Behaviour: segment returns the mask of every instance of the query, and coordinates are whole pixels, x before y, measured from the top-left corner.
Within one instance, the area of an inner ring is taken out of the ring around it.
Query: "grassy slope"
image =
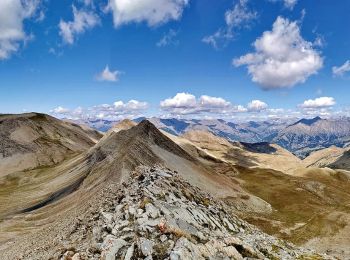
[[[349,182],[345,181],[339,176],[328,176],[320,174],[312,174],[312,176],[300,177],[295,177],[271,170],[257,169],[249,169],[241,167],[239,170],[241,174],[237,178],[244,182],[243,187],[253,194],[263,199],[271,204],[274,209],[273,213],[268,215],[254,214],[244,214],[244,218],[253,224],[258,226],[268,233],[273,234],[298,244],[302,244],[312,237],[321,236],[329,236],[335,233],[347,224],[340,220],[342,215],[348,215],[350,212],[350,197]],[[335,212],[338,212],[338,218]]]
[[[61,172],[61,169],[65,169],[69,164],[74,163],[75,160],[79,159],[79,155],[75,155],[70,158],[67,158],[64,162],[54,166],[39,167],[32,170],[16,172],[16,173],[9,174],[0,178],[0,183],[1,187],[0,192],[0,220],[8,216],[10,216],[38,202],[60,188],[71,182],[78,177],[66,172]]]

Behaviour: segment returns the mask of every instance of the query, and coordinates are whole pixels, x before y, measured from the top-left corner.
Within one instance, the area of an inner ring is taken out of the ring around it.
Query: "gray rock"
[[[129,207],[129,213],[131,216],[135,216],[136,214],[136,209],[133,207]]]
[[[146,225],[144,224],[148,221],[148,217],[147,216],[143,216],[139,218],[136,220],[136,223],[141,226],[144,225]]]
[[[111,235],[108,235],[104,241],[102,245],[101,258],[103,260],[114,260],[116,259],[116,255],[122,247],[126,246],[127,244],[127,242],[126,241],[122,239],[118,239]]]
[[[152,218],[157,218],[159,215],[159,211],[156,207],[155,208],[153,204],[149,203],[147,203],[145,207],[147,215]]]
[[[154,242],[150,240],[144,238],[140,238],[139,245],[139,247],[141,251],[144,256],[151,256],[153,252],[153,250]]]
[[[198,233],[198,230],[193,226],[187,222],[181,219],[177,219],[177,224],[180,229],[185,231],[185,232],[190,234],[195,235]]]
[[[148,220],[143,224],[147,226],[153,227],[157,226],[160,222],[160,219],[155,219],[153,220]]]
[[[167,236],[166,235],[162,235],[161,234],[160,239],[161,242],[165,242],[167,240]]]
[[[173,176],[171,173],[168,173],[163,171],[159,171],[156,173],[160,176],[164,177],[169,178]]]
[[[185,238],[183,237],[182,237],[178,239],[174,248],[171,252],[170,255],[170,259],[173,260],[192,259],[204,259],[204,258],[198,248],[191,242]]]
[[[113,222],[113,214],[105,212],[102,212],[102,215],[105,221],[105,222],[109,224]]]
[[[115,225],[114,228],[114,229],[118,230],[122,230],[123,228],[128,226],[129,225],[129,221],[125,220],[125,221],[120,222]]]
[[[101,227],[97,226],[94,226],[92,232],[94,241],[98,243],[102,242],[102,231]]]
[[[135,248],[134,242],[127,250],[124,260],[131,260],[132,256],[133,258],[134,250],[134,246]]]

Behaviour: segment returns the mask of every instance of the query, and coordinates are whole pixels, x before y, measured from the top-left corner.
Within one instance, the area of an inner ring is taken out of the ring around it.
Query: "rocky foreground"
[[[121,259],[259,259],[332,259],[326,256],[318,255],[309,250],[297,248],[290,244],[265,234],[252,226],[226,211],[223,203],[212,198],[186,182],[175,173],[158,167],[151,168],[139,167],[126,182],[122,183],[122,188],[113,196],[108,196],[109,200],[104,202],[99,212],[92,212],[76,222],[69,238],[70,242],[61,251],[56,253],[52,259],[104,259],[108,260]]]

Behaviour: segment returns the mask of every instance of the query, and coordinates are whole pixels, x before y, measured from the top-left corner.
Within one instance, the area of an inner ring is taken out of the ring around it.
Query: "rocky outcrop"
[[[158,167],[139,167],[133,172],[131,177],[122,184],[123,188],[118,192],[116,196],[97,212],[91,212],[90,216],[80,221],[72,236],[82,238],[91,237],[90,244],[72,241],[72,245],[86,245],[56,254],[56,258],[67,259],[66,257],[69,253],[73,259],[103,259],[107,260],[122,259],[243,259],[292,259],[315,256],[315,254],[309,250],[297,248],[292,245],[265,234],[259,230],[243,221],[233,214],[227,211],[223,202],[215,200],[209,195],[192,186],[181,178],[174,172]],[[316,256],[323,260],[328,258],[325,256]]]

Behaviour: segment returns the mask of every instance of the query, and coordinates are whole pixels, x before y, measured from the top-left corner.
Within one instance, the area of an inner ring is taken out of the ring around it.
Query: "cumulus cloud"
[[[333,67],[332,70],[334,76],[342,76],[346,73],[350,71],[350,60],[347,60],[344,64],[338,67],[336,66]]]
[[[168,112],[173,115],[200,115],[207,116],[210,114],[214,115],[216,114],[220,114],[220,116],[227,115],[233,113],[240,113],[248,111],[246,108],[240,105],[233,105],[228,101],[220,97],[214,97],[206,95],[203,95],[198,98],[192,94],[186,93],[177,93],[174,97],[166,99],[160,102],[160,106],[161,110]]]
[[[215,48],[218,48],[220,44],[225,44],[234,38],[234,30],[242,27],[247,26],[254,20],[257,18],[257,12],[250,10],[247,5],[248,0],[241,0],[234,5],[232,9],[227,10],[225,13],[225,27],[218,30],[213,34],[205,37],[202,40],[203,42],[211,45]]]
[[[320,98],[305,100],[302,104],[298,105],[302,108],[306,109],[325,108],[334,106],[336,103],[335,99],[332,97],[318,97]]]
[[[63,20],[60,21],[59,26],[60,31],[59,33],[65,43],[69,44],[73,44],[77,36],[78,35],[84,33],[85,31],[94,27],[101,22],[99,18],[94,12],[81,9],[82,10],[78,10],[74,5],[72,5],[73,13],[73,21],[67,21],[67,22]]]
[[[247,105],[248,111],[255,112],[260,112],[265,110],[269,107],[268,106],[265,102],[258,100],[253,100]]]
[[[323,59],[318,51],[314,47],[312,43],[303,39],[300,33],[300,29],[297,22],[292,22],[282,17],[278,17],[273,26],[272,31],[265,31],[262,36],[256,40],[254,44],[255,52],[247,54],[233,60],[233,63],[236,67],[246,65],[249,73],[252,77],[252,81],[258,83],[265,89],[271,89],[291,87],[299,83],[304,83],[311,75],[316,74],[319,69],[323,67]]]
[[[205,95],[202,95],[199,99],[199,105],[203,107],[210,108],[223,108],[228,107],[231,105],[230,102],[229,102],[224,99],[220,97],[213,97]]]
[[[222,98],[218,97],[213,97],[205,95],[201,96],[198,100],[194,95],[187,93],[177,93],[174,97],[166,99],[160,102],[160,106],[162,110],[170,112],[172,114],[176,114],[183,115],[190,114],[211,113],[215,113],[227,109],[232,105],[227,101]]]
[[[119,81],[120,75],[123,74],[122,72],[117,70],[113,71],[110,70],[108,65],[106,65],[105,69],[95,77],[99,81],[104,81],[115,82]]]
[[[179,42],[175,39],[178,33],[178,32],[172,29],[171,29],[165,34],[164,34],[162,38],[158,41],[156,45],[159,47],[164,47],[170,45],[177,45],[178,43]]]
[[[197,106],[197,101],[195,96],[191,94],[187,93],[177,93],[173,98],[169,98],[164,100],[160,102],[160,105],[162,109],[167,109],[186,108],[193,108]]]
[[[65,114],[70,112],[70,110],[61,106],[59,106],[50,111],[51,113],[60,114]]]
[[[181,17],[184,9],[188,4],[190,0],[135,0],[131,1],[121,0],[109,0],[108,9],[112,11],[114,20],[114,25],[117,27],[126,24],[136,22],[134,23],[146,22],[150,26],[155,26],[166,23],[171,20],[179,20]]]
[[[19,50],[22,44],[31,38],[31,36],[26,34],[23,23],[27,20],[31,18],[35,18],[39,9],[41,2],[40,0],[1,0],[0,3],[0,60],[9,58],[11,55]]]
[[[143,115],[143,113],[147,110],[149,106],[147,102],[139,101],[135,100],[131,100],[127,102],[117,101],[112,104],[103,104],[87,108],[78,107],[78,108],[71,110],[62,107],[58,107],[50,111],[50,113],[56,116],[76,120],[95,120],[99,119],[112,120],[120,120],[126,118],[135,118]]]

